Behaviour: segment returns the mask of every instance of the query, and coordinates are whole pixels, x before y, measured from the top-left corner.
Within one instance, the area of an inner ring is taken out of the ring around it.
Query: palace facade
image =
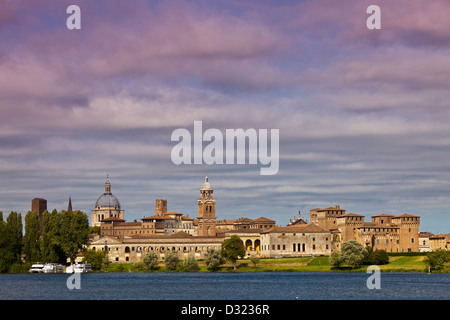
[[[218,220],[216,216],[216,200],[213,195],[213,190],[207,176],[200,190],[200,196],[197,200],[197,217],[193,218],[178,212],[168,211],[168,199],[155,199],[155,214],[130,222],[126,221],[118,199],[111,192],[111,185],[107,176],[104,194],[97,199],[91,218],[93,226],[100,226],[100,235],[93,238],[90,242],[91,249],[108,251],[110,262],[139,262],[149,252],[154,251],[162,261],[166,253],[176,251],[181,259],[191,256],[201,260],[208,249],[220,249],[224,240],[234,235],[239,236],[246,249],[246,255],[257,255],[263,257],[289,257],[296,256],[329,255],[334,250],[340,250],[343,242],[354,239],[364,246],[371,246],[374,250],[382,249],[388,252],[404,252],[419,251],[419,233],[420,217],[408,214],[397,215],[381,214],[372,216],[372,221],[366,223],[363,215],[348,213],[338,205],[323,209],[317,208],[310,210],[310,223],[300,216],[285,227],[277,226],[274,220],[264,217],[252,219],[242,217],[232,220]]]

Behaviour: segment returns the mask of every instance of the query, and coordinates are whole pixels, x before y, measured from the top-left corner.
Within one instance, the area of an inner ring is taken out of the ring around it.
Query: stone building
[[[336,227],[336,218],[340,216],[344,215],[346,210],[341,209],[339,205],[334,206],[336,207],[330,207],[322,209],[318,208],[312,209],[310,211],[310,222],[321,227],[322,228],[330,230]]]
[[[138,262],[148,251],[153,251],[163,260],[166,253],[175,250],[181,258],[191,255],[197,258],[203,258],[204,253],[211,248],[219,249],[225,237],[223,233],[217,235],[215,209],[215,200],[212,195],[213,190],[206,176],[203,186],[200,190],[201,196],[197,202],[199,215],[197,219],[191,218],[178,212],[167,212],[167,199],[155,199],[155,214],[141,218],[140,221],[127,222],[123,217],[123,210],[118,211],[113,209],[120,209],[120,204],[116,197],[112,198],[114,206],[99,206],[99,200],[104,201],[104,196],[108,195],[112,199],[111,189],[109,179],[105,185],[105,192],[96,203],[96,209],[92,211],[92,224],[97,223],[94,217],[100,220],[100,236],[95,237],[90,243],[91,248],[98,250],[107,250],[111,262]],[[104,214],[107,209],[111,210],[112,214]]]
[[[218,220],[216,224],[216,228],[217,232],[230,230],[251,229],[255,229],[262,230],[268,229],[275,226],[275,221],[264,217],[260,217],[256,219],[251,219],[242,217],[234,220]]]
[[[296,225],[283,227],[275,227],[261,232],[261,254],[268,257],[285,257],[300,256],[323,255],[327,255],[331,254],[332,242],[332,235],[330,231],[319,227],[314,224],[300,224]]]
[[[90,243],[91,247],[97,250],[107,250],[111,262],[139,262],[149,252],[155,252],[162,261],[168,252],[176,251],[181,259],[191,256],[201,260],[208,249],[220,249],[224,240],[236,234],[242,241],[246,250],[246,256],[255,255],[262,257],[286,257],[320,255],[329,255],[335,249],[340,250],[343,242],[354,239],[358,241],[364,246],[371,246],[374,250],[381,249],[391,252],[419,251],[419,233],[420,217],[408,214],[397,215],[381,214],[372,216],[371,222],[366,222],[363,215],[347,212],[338,205],[323,209],[317,208],[310,210],[310,224],[300,214],[285,227],[275,226],[275,221],[264,217],[255,219],[243,218],[224,220],[216,220],[216,200],[213,195],[213,190],[207,176],[200,190],[200,196],[197,200],[198,218],[191,218],[178,212],[168,212],[167,199],[155,199],[154,214],[130,222],[124,221],[124,213],[117,198],[112,195],[108,176],[105,186],[105,192],[98,199],[92,212],[92,225],[101,224],[101,235],[94,238]],[[433,241],[441,246],[449,244],[448,236],[429,238],[430,248]]]
[[[179,232],[170,236],[162,235],[157,235],[142,237],[124,237],[96,236],[90,243],[90,248],[96,250],[106,250],[110,261],[114,263],[133,262],[141,262],[147,253],[151,252],[155,252],[160,260],[164,260],[166,254],[170,252],[176,252],[181,260],[191,256],[197,259],[203,259],[208,249],[213,249],[220,250],[224,237],[213,236],[211,237],[201,237],[189,235],[183,232]]]
[[[430,252],[431,250],[430,241],[430,237],[433,236],[430,232],[420,232],[419,235],[419,252]]]
[[[383,213],[384,214],[374,215],[371,222],[365,222],[365,216],[352,213],[346,213],[338,204],[335,208],[331,207],[324,209],[312,209],[310,212],[310,220],[315,222],[318,226],[326,230],[330,230],[333,236],[333,249],[340,249],[343,242],[350,240],[356,240],[364,246],[370,246],[375,250],[380,249],[389,252],[419,252],[419,235],[420,217],[415,215],[405,214],[395,216]]]
[[[429,243],[430,249],[431,251],[435,251],[439,249],[445,250],[449,250],[450,248],[450,234],[440,234],[436,235],[431,235],[429,238]]]

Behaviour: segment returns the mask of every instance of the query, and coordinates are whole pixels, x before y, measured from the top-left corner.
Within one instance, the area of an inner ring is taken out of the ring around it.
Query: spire
[[[72,207],[71,196],[69,196],[68,209],[69,213],[70,212],[72,211]]]
[[[105,183],[105,190],[104,194],[111,194],[111,186],[109,180],[109,174],[107,174],[107,179]]]
[[[208,180],[208,178],[206,175],[205,180],[203,186],[201,190],[212,190],[211,186]]]

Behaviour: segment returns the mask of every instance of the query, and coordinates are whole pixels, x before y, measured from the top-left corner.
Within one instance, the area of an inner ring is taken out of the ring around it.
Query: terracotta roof
[[[236,220],[235,219],[234,223],[245,222],[251,222],[254,220],[247,218],[240,218]]]
[[[275,221],[264,217],[260,217],[258,218],[253,220],[253,221],[258,222],[275,222]]]
[[[314,224],[300,224],[302,225],[297,225],[282,227],[275,226],[267,230],[260,232],[263,233],[269,233],[294,232],[308,233],[323,232],[330,232]]]
[[[363,217],[365,216],[353,213],[346,213],[348,214],[344,214],[342,215],[337,217],[337,218],[348,217]]]
[[[401,215],[394,216],[394,218],[410,217],[420,218],[420,216],[413,215],[405,213]]]
[[[261,233],[261,229],[257,228],[239,228],[241,229],[229,230],[224,231],[224,233]]]
[[[394,217],[394,215],[386,214],[387,213],[383,213],[381,214],[371,216],[374,217]]]
[[[235,220],[227,220],[223,219],[225,220],[219,220],[218,219],[217,224],[226,224],[230,225],[234,224]]]
[[[331,207],[331,206],[327,208],[316,208],[311,210],[318,211],[324,211],[328,210],[326,211],[335,210],[341,210],[345,211],[345,210],[339,207]]]
[[[169,235],[169,237],[174,238],[183,238],[192,237],[192,235],[187,233],[183,231],[180,231],[171,235]]]
[[[164,220],[168,218],[163,216],[158,215],[154,215],[152,216],[141,218],[141,220]]]

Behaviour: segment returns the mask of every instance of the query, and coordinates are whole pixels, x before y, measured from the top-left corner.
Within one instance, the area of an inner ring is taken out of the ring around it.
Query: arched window
[[[247,239],[245,243],[246,252],[247,251],[251,251],[253,250],[252,245],[253,245],[251,240],[249,239]]]
[[[256,251],[260,251],[260,240],[258,239],[256,240],[255,241],[255,245],[254,243],[255,249]]]

